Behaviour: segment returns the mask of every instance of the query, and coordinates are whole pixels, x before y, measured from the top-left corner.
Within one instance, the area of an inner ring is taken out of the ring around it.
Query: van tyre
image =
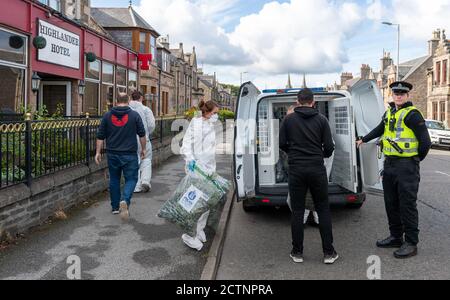
[[[247,213],[255,212],[260,208],[256,205],[254,205],[252,204],[248,201],[243,201],[243,210]]]

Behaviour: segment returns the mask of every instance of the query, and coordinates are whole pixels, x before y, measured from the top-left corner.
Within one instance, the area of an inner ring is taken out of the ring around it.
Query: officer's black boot
[[[403,243],[404,243],[403,238],[396,238],[391,236],[383,240],[377,241],[376,245],[380,248],[398,248],[402,247]]]
[[[395,258],[400,259],[404,259],[412,257],[417,255],[418,254],[418,250],[417,246],[412,245],[406,242],[407,243],[404,243],[400,249],[394,252],[394,254]]]

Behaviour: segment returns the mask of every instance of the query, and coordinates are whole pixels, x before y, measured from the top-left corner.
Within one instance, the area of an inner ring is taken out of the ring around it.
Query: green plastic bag
[[[197,220],[208,210],[216,211],[225,201],[225,196],[231,186],[229,181],[217,174],[209,176],[198,167],[195,167],[193,172],[189,172],[179,185],[174,193],[166,203],[162,207],[158,213],[158,217],[166,219],[170,222],[175,224],[182,228],[187,233],[192,236],[196,235]]]

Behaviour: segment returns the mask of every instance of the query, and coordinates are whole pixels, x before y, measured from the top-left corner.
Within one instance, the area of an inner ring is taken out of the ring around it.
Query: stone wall
[[[58,211],[66,211],[78,204],[86,201],[95,195],[108,189],[108,184],[109,177],[105,158],[99,167],[93,162],[88,166],[82,165],[65,170],[34,180],[29,188],[25,183],[0,190],[0,241],[8,236],[15,236],[16,234],[25,232],[31,228],[41,225]],[[153,141],[153,169],[161,166],[163,162],[172,156],[171,146],[172,138],[167,138],[162,141]]]
[[[432,67],[432,59],[431,57],[423,64],[412,74],[405,80],[409,82],[414,85],[414,89],[410,94],[410,98],[416,107],[420,110],[424,117],[427,117],[428,113],[427,97],[428,91],[428,86],[427,69]]]

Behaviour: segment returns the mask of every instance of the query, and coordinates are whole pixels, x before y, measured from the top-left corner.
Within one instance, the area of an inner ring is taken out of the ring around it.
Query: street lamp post
[[[399,77],[400,61],[400,24],[397,24],[389,22],[382,22],[382,24],[390,26],[397,26],[398,32],[397,50],[397,68],[396,77],[396,81],[399,81]]]
[[[245,72],[241,72],[240,75],[240,84],[242,87],[243,81],[243,74],[248,74],[248,73],[246,70]]]

